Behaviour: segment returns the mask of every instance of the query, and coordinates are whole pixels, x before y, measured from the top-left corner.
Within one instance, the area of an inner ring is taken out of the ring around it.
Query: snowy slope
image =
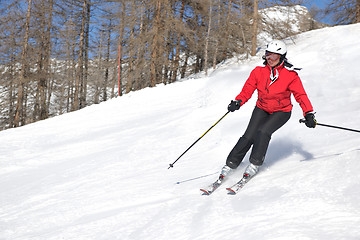
[[[206,78],[190,79],[165,86],[142,90],[101,104],[23,127],[0,132],[0,239],[44,239],[48,240],[63,239],[119,239],[123,240],[166,239],[178,240],[187,239],[230,239],[360,239],[360,134],[322,127],[310,129],[297,121],[302,117],[301,109],[295,101],[292,119],[274,135],[264,165],[259,173],[237,196],[227,196],[224,187],[210,196],[201,196],[199,189],[214,180],[228,153],[244,131],[255,103],[256,95],[240,110],[228,115],[169,170],[168,165],[225,113],[228,102],[238,94],[251,70],[262,62],[259,55],[242,63],[229,61]],[[299,35],[294,42],[290,41],[288,59],[298,67],[303,67],[300,76],[317,113],[317,120],[322,123],[360,129],[359,116],[360,90],[359,45],[360,24],[316,30]],[[238,180],[248,162],[247,157],[225,185],[229,185]]]
[[[311,29],[316,29],[321,28],[326,26],[325,24],[317,22],[311,15],[308,10],[307,7],[299,5],[292,6],[275,6],[259,10],[259,13],[262,19],[262,23],[260,27],[261,30],[257,37],[258,44],[266,45],[266,43],[274,38],[274,33],[278,38],[297,34],[308,31]]]

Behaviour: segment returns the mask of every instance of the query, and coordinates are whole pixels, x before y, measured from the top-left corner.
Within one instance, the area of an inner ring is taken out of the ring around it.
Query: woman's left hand
[[[305,125],[310,128],[315,128],[317,123],[317,121],[316,121],[314,113],[308,112],[307,114],[306,112],[305,119]]]

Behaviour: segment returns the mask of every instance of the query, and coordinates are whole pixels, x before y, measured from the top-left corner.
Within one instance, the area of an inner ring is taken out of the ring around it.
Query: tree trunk
[[[46,85],[47,84],[48,86],[46,90],[45,88],[46,94],[44,94],[43,99],[41,97],[42,103],[40,115],[40,119],[45,119],[49,117],[50,99],[51,99],[52,89],[53,80],[52,82],[51,55],[52,51],[51,36],[51,30],[53,26],[53,10],[54,2],[55,1],[51,0],[49,2],[48,18],[47,22],[46,37],[46,56],[44,69],[46,73],[47,77]]]
[[[181,74],[181,78],[185,78],[188,65],[188,60],[190,56],[190,54],[189,50],[186,49],[185,52],[185,59],[183,67],[182,65]]]
[[[122,51],[122,45],[124,40],[125,22],[125,15],[126,7],[124,2],[121,2],[121,6],[120,15],[121,13],[120,22],[119,32],[118,51],[118,96],[122,96],[122,90],[123,82],[121,78],[122,74]],[[115,79],[117,78],[114,78],[113,86],[113,90],[115,87]],[[115,73],[115,68],[114,71]]]
[[[158,80],[158,68],[159,60],[158,62],[159,54],[159,41],[160,35],[159,37],[160,28],[160,24],[161,4],[161,0],[157,0],[156,7],[156,15],[154,25],[155,33],[153,36],[152,47],[151,56],[150,73],[151,71],[150,84],[151,87],[155,87],[156,84]]]
[[[79,95],[81,98],[81,93],[80,84],[82,83],[83,73],[83,67],[84,63],[83,59],[84,55],[84,44],[85,26],[86,8],[87,4],[87,0],[83,0],[83,5],[82,18],[80,31],[79,46],[78,63],[76,75],[75,85],[74,100],[72,108],[72,111],[79,110],[80,108],[80,102]]]
[[[232,0],[230,0],[228,3],[228,12],[226,16],[225,29],[225,31],[224,36],[225,40],[222,44],[223,52],[223,59],[227,59],[228,57],[228,46],[230,33],[229,29],[230,23],[231,14],[232,4]]]
[[[135,42],[135,26],[132,26],[132,29],[129,38],[129,43],[130,47],[128,61],[128,68],[126,89],[126,93],[128,93],[131,91],[136,89],[135,83],[134,70],[135,49],[134,50]]]
[[[258,6],[259,0],[254,0],[254,4],[253,9],[254,10],[253,15],[252,33],[252,41],[251,56],[255,56],[256,55],[257,45],[257,38],[258,20]]]
[[[211,29],[212,15],[212,0],[210,0],[209,18],[208,25],[206,40],[205,39],[204,61],[205,75],[208,76],[208,65],[207,67],[208,59],[208,49],[210,34]]]
[[[16,99],[14,95],[15,89],[14,79],[16,63],[14,54],[15,52],[13,49],[15,46],[15,44],[14,44],[11,51],[10,56],[10,62],[9,73],[10,77],[9,88],[9,112],[8,110],[9,118],[9,127],[13,127],[14,125],[14,109],[15,99]],[[14,43],[15,43],[15,33],[14,28],[12,28],[11,31],[11,38]]]
[[[20,120],[25,118],[24,117],[26,109],[24,109],[24,99],[25,93],[24,89],[25,85],[27,68],[27,56],[28,52],[29,30],[30,26],[31,8],[32,0],[28,0],[28,6],[25,25],[25,33],[23,45],[23,49],[21,59],[21,69],[19,78],[18,91],[17,102],[15,112],[14,123],[14,127],[17,127],[26,123]]]
[[[97,74],[97,78],[95,81],[95,87],[94,98],[94,102],[95,104],[99,104],[100,102],[100,82],[101,74],[103,67],[103,63],[102,54],[103,44],[104,32],[105,31],[101,30],[100,36],[97,37],[101,40],[100,41],[98,48],[98,57],[97,61],[98,63],[98,67],[97,67],[100,74]]]
[[[180,52],[180,45],[181,37],[181,33],[177,33],[176,47],[176,51],[174,60],[172,74],[171,78],[171,82],[175,82],[177,77],[177,74],[179,70]],[[182,21],[184,16],[184,12],[185,6],[184,1],[181,1],[181,7],[179,20]]]
[[[360,23],[360,0],[357,0],[356,3],[356,22],[359,23]]]
[[[82,91],[80,104],[80,108],[84,108],[87,104],[87,90],[88,80],[89,60],[88,54],[89,50],[89,41],[90,35],[89,37],[90,31],[90,15],[91,7],[90,9],[91,1],[92,0],[87,0],[86,3],[86,12],[84,18],[85,18],[84,33],[84,71],[82,79]]]
[[[219,48],[219,37],[221,36],[217,36],[215,39],[215,45],[214,49],[215,47],[213,58],[213,69],[215,69],[217,64],[217,56]],[[218,4],[218,25],[220,24],[221,20],[221,1],[219,1]]]
[[[50,93],[50,74],[51,70],[50,66],[51,46],[51,38],[52,18],[52,14],[53,2],[54,1],[50,0],[48,6],[44,5],[43,14],[44,12],[44,30],[42,42],[41,59],[40,57],[41,64],[39,64],[40,68],[40,76],[38,88],[39,88],[39,116],[39,120],[43,120],[48,118],[49,103],[47,97]],[[48,14],[48,18],[45,18],[47,12]]]
[[[103,101],[107,101],[107,88],[109,76],[109,66],[110,54],[111,36],[111,27],[112,29],[111,19],[109,22],[108,29],[107,47],[105,61],[105,76],[103,88],[103,94],[102,99]]]

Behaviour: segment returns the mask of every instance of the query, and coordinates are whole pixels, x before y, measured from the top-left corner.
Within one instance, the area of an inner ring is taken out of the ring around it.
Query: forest
[[[299,33],[327,26],[320,21],[323,16],[331,16],[334,25],[360,23],[360,0],[352,0],[330,1],[325,9],[311,8],[304,12],[298,13],[292,8],[306,1],[225,0],[74,0],[11,0],[0,2],[0,130],[21,126],[51,117],[78,110],[93,104],[97,104],[133,91],[162,84],[170,84],[182,78],[202,72],[206,75],[220,63],[232,57],[247,58],[256,54],[259,46],[259,33],[266,33],[269,38],[282,39],[293,36]],[[294,22],[289,19],[281,22],[269,20],[268,10],[277,6],[288,15],[298,14],[297,21],[298,27],[294,30]]]

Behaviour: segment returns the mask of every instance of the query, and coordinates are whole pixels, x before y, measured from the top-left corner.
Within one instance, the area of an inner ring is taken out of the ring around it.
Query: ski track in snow
[[[303,239],[333,239],[360,240],[360,134],[318,126],[311,130],[298,122],[302,115],[301,109],[293,98],[294,109],[290,121],[273,136],[265,162],[258,175],[253,179],[235,196],[227,195],[225,188],[239,180],[248,161],[248,157],[220,188],[210,196],[201,196],[199,189],[211,183],[224,163],[227,155],[244,131],[256,101],[256,95],[238,111],[227,116],[169,170],[168,166],[189,146],[225,113],[228,102],[238,94],[251,70],[262,62],[261,53],[247,61],[238,62],[235,58],[222,65],[208,77],[198,77],[131,93],[119,98],[75,112],[25,126],[0,132],[0,239],[18,240],[103,239],[139,240],[154,239],[193,240],[268,239],[272,240]],[[321,123],[359,129],[360,75],[359,63],[360,49],[358,37],[360,33],[360,24],[316,30],[301,34],[288,42],[288,58],[297,67],[303,67],[299,74],[317,113],[316,118]]]

